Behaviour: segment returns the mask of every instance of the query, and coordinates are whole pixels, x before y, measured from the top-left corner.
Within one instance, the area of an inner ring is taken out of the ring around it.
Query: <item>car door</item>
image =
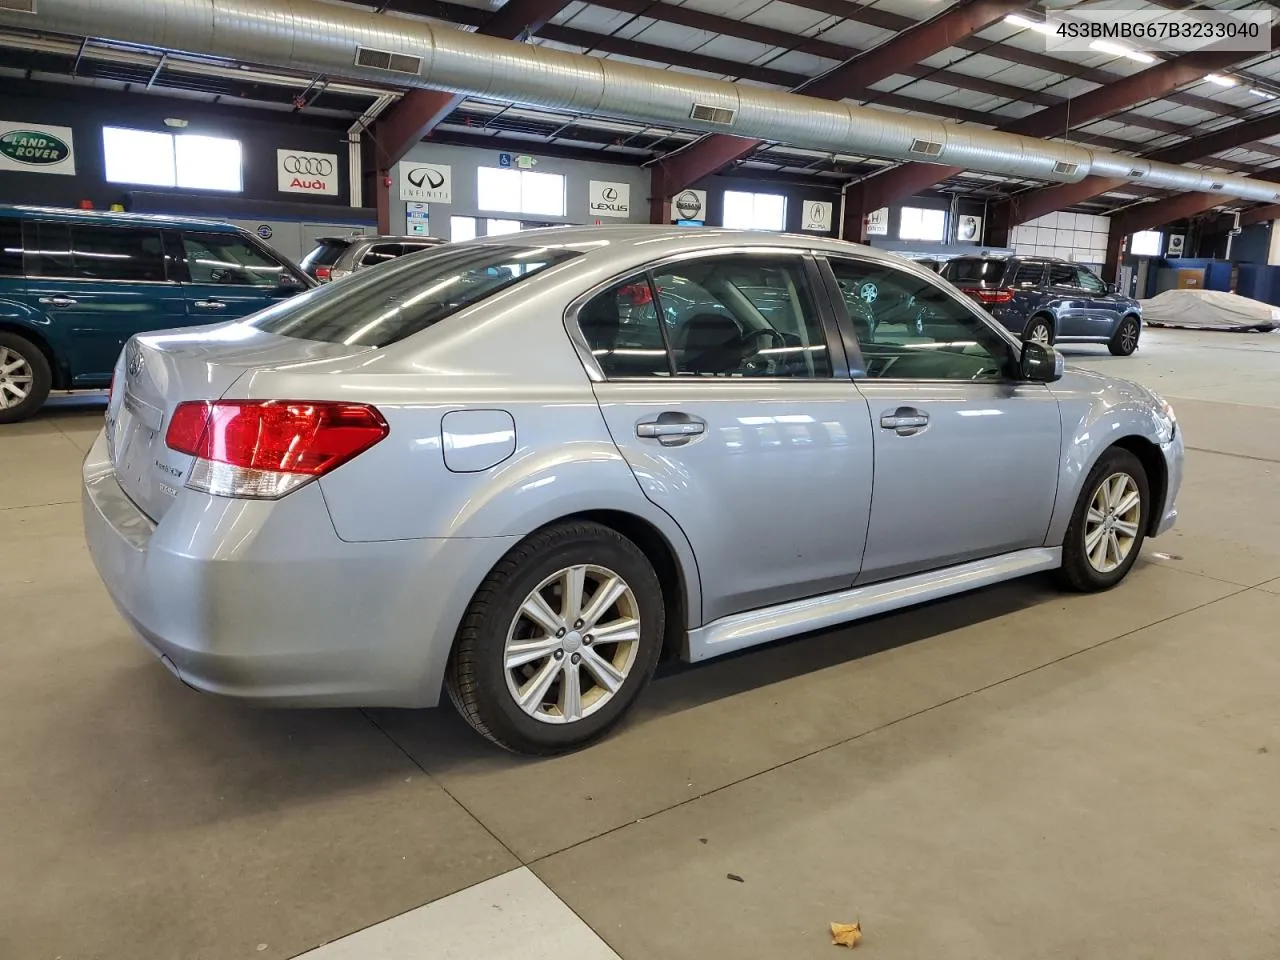
[[[1121,318],[1121,304],[1119,298],[1112,294],[1108,285],[1086,268],[1076,267],[1078,285],[1088,299],[1088,336],[1100,339],[1110,339]]]
[[[1051,262],[1048,266],[1048,273],[1046,293],[1051,308],[1057,319],[1055,334],[1059,338],[1081,338],[1090,336],[1092,322],[1089,299],[1080,287],[1076,268],[1068,263]]]
[[[924,274],[870,259],[830,257],[833,280],[848,289],[870,282],[894,295],[887,299],[911,304],[873,322],[849,322],[848,333],[858,338],[858,355],[850,360],[858,389],[868,401],[874,437],[873,494],[860,582],[878,581],[1044,544],[1055,500],[1061,445],[1059,405],[1047,386],[1018,380],[1018,347],[966,303]]]
[[[704,620],[850,587],[858,571],[867,526],[872,474],[872,438],[867,404],[849,379],[842,346],[812,258],[794,250],[721,251],[659,264],[611,284],[583,304],[576,316],[591,354],[595,392],[612,436],[646,496],[672,517],[688,537],[697,559]]]
[[[134,334],[183,325],[185,309],[181,289],[167,277],[161,230],[146,226],[124,226],[86,222],[72,223],[36,220],[27,222],[27,297],[58,329],[57,339],[63,343],[72,386],[97,386],[109,383],[116,360],[125,342]]]
[[[178,245],[176,252],[185,268],[183,287],[188,323],[208,323],[241,318],[294,295],[306,286],[292,266],[238,232],[205,232],[184,230],[173,233],[170,242]]]

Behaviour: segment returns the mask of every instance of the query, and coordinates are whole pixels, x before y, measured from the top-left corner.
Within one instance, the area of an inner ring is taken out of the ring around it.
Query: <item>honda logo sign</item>
[[[277,149],[278,188],[279,192],[334,196],[339,195],[338,174],[338,156],[334,154],[316,153],[301,151]]]

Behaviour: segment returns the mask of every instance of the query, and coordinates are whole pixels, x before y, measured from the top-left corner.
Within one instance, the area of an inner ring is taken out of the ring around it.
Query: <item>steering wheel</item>
[[[783,334],[769,326],[745,331],[739,337],[739,344],[745,349],[755,340],[762,338],[769,338],[772,342],[781,347],[785,347],[787,342]],[[772,372],[775,368],[775,362],[772,358],[761,356],[757,353],[746,358],[743,365],[747,370],[756,371]]]

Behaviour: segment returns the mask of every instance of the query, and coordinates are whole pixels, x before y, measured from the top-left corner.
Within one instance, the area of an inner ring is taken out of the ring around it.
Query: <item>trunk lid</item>
[[[263,332],[239,323],[210,327],[198,327],[137,336],[128,341],[116,365],[114,385],[106,417],[106,435],[111,460],[122,490],[148,516],[157,523],[172,505],[184,483],[193,458],[167,448],[164,437],[170,417],[179,402],[220,399],[245,372],[254,369],[351,356],[367,351],[371,348],[296,339]]]

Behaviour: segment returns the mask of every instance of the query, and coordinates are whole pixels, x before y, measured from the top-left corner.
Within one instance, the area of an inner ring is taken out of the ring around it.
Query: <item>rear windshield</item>
[[[486,244],[442,247],[438,253],[394,260],[375,270],[358,272],[340,283],[331,284],[283,302],[250,318],[247,323],[263,331],[302,339],[379,347],[394,343],[524,280],[529,276],[578,256],[576,251],[543,247]]]
[[[342,240],[324,240],[303,259],[300,265],[306,272],[318,267],[332,266],[350,245],[350,241]]]
[[[998,284],[1005,273],[1007,261],[1001,259],[958,258],[947,261],[942,267],[941,275],[953,283],[973,282]]]

